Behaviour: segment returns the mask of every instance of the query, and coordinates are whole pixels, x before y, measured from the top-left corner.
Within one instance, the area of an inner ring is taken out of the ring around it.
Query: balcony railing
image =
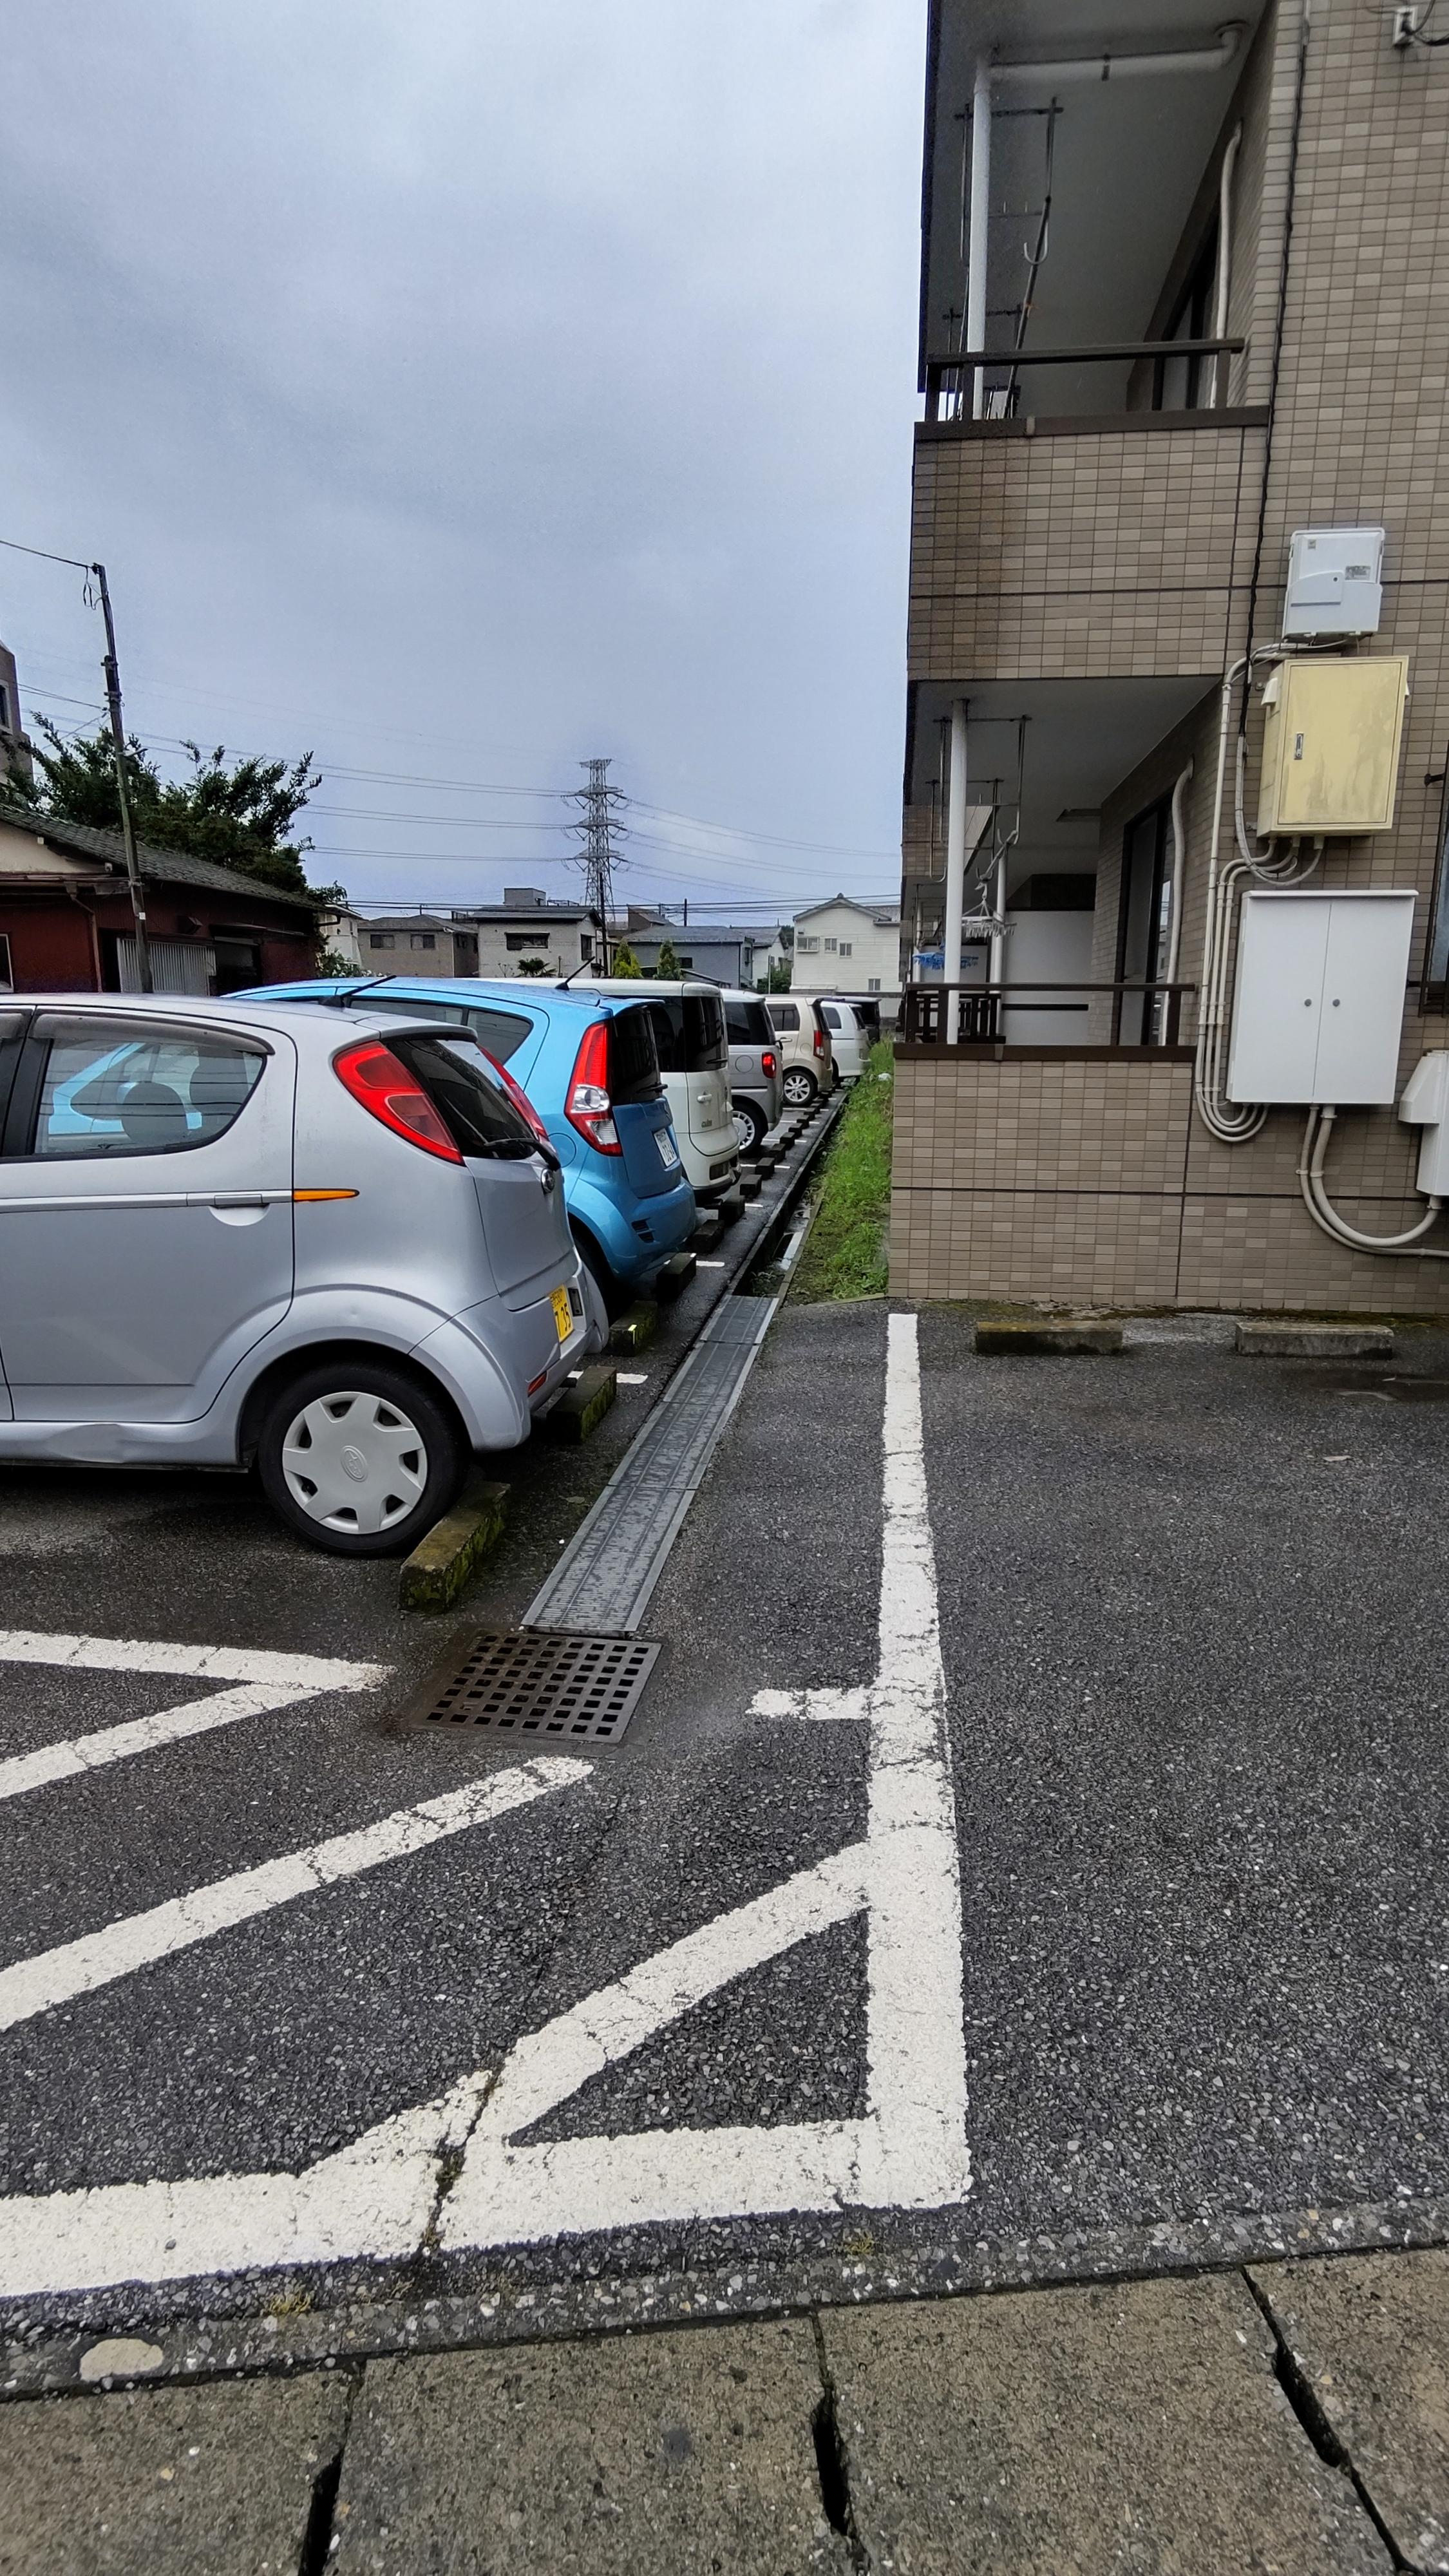
[[[1149,410],[1211,410],[1226,404],[1228,369],[1208,362],[1240,353],[1246,345],[1241,337],[1126,342],[1069,349],[988,351],[976,350],[929,357],[926,363],[926,421],[939,423],[969,420],[975,411],[975,381],[979,371],[983,379],[983,420],[1014,418],[1021,408],[1019,374],[1024,368],[1093,367],[1152,360],[1154,371],[1153,400]],[[1181,362],[1180,380],[1166,373],[1174,362]],[[1106,405],[1107,411],[1122,412],[1124,403]]]
[[[1092,997],[1112,996],[1110,1035],[1095,1042],[1104,1046],[1149,1048],[1179,1045],[1182,1002],[1197,991],[1195,984],[1121,979],[1108,983],[1031,982],[963,985],[935,983],[906,985],[902,998],[900,1033],[905,1044],[947,1044],[954,1009],[955,1044],[998,1044],[1006,1041],[1005,1018],[1011,1011],[1088,1014]],[[1076,1041],[1065,1032],[1060,1044],[1093,1043],[1092,1039]]]

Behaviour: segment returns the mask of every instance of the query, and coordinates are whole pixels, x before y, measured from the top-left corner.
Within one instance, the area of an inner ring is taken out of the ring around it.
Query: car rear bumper
[[[682,1172],[669,1189],[643,1197],[631,1197],[625,1208],[596,1188],[576,1188],[569,1195],[570,1214],[593,1235],[614,1277],[624,1286],[644,1286],[673,1254],[687,1242],[696,1222],[696,1195]]]

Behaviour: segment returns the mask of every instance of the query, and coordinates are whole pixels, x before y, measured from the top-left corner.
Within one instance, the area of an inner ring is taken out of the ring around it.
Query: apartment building
[[[916,429],[902,915],[909,970],[898,1055],[891,1285],[902,1294],[1127,1306],[1429,1313],[1449,1306],[1449,1225],[1430,1208],[1448,1099],[1449,890],[1443,865],[1449,737],[1449,464],[1443,427],[1449,358],[1449,61],[1428,14],[1326,0],[1235,0],[1228,24],[1197,0],[936,0],[929,43],[921,301],[923,418]]]

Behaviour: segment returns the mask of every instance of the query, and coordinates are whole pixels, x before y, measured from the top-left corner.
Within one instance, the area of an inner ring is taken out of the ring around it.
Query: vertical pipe
[[[967,756],[967,702],[963,696],[954,701],[951,708],[943,975],[944,1040],[951,1045],[957,1041],[961,997],[950,989],[960,983],[966,849]]]
[[[984,56],[977,61],[972,99],[970,193],[966,298],[964,322],[965,347],[978,350],[986,345],[988,255],[990,212],[991,111],[991,70]],[[980,419],[985,413],[985,371],[979,367],[971,370],[973,416]]]
[[[1004,845],[993,874],[992,910],[997,922],[1004,922],[1006,912],[1008,857],[1007,849]],[[995,987],[1004,981],[1005,949],[1005,932],[998,928],[992,932],[989,950],[988,980]],[[1005,1002],[998,997],[991,1008],[991,1020],[998,1032],[1004,1035]]]

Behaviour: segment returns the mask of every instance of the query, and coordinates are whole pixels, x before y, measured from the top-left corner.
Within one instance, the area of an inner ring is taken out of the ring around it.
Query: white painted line
[[[696,1257],[696,1268],[718,1269],[727,1266],[722,1259]]]
[[[200,1677],[234,1683],[234,1687],[0,1761],[0,1800],[256,1715],[269,1714],[328,1691],[362,1689],[386,1679],[389,1666],[270,1652],[0,1629],[0,1663],[41,1664],[76,1670]]]
[[[915,1318],[890,1316],[883,1435],[885,1498],[877,1679],[867,1693],[870,1757],[867,1838],[690,1934],[518,2042],[496,2077],[481,2069],[435,2101],[397,2115],[303,2172],[163,2181],[0,2200],[0,2289],[21,2295],[337,2260],[407,2257],[438,2236],[449,2248],[528,2242],[587,2229],[854,2206],[931,2208],[956,2203],[968,2194],[960,1897],[922,1432]],[[733,1979],[864,1906],[868,1927],[868,2111],[862,2120],[576,2138],[547,2148],[515,2145],[519,2131]],[[452,2191],[443,2196],[444,2160],[463,2156]]]
[[[592,1765],[573,1759],[542,1757],[526,1766],[493,1774],[452,1793],[210,1884],[0,1970],[0,2030],[99,1988],[291,1900],[407,1856],[589,1777]]]
[[[616,1373],[618,1385],[631,1386],[643,1385],[648,1382],[648,1373],[628,1373],[620,1371]]]
[[[791,1717],[816,1722],[867,1721],[871,1714],[871,1694],[864,1687],[812,1688],[801,1690],[766,1689],[757,1693],[750,1704],[750,1714],[771,1717]]]
[[[271,1682],[317,1689],[354,1689],[387,1678],[389,1666],[260,1650],[0,1629],[0,1661],[72,1666],[95,1671],[125,1671],[200,1677],[221,1681]]]

